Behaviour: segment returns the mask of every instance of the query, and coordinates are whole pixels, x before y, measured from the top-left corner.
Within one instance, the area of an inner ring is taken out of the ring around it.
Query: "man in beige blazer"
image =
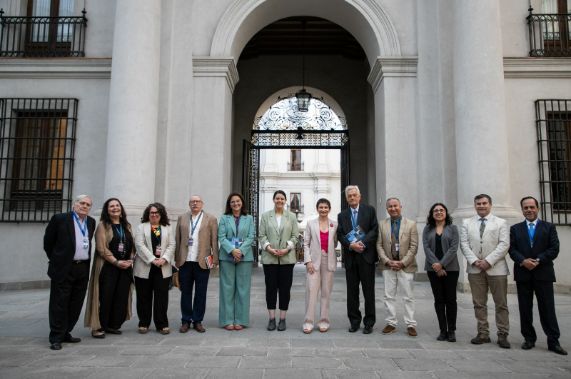
[[[489,335],[489,325],[487,319],[487,311],[488,289],[491,293],[495,304],[496,325],[498,330],[498,345],[503,348],[511,348],[507,338],[509,331],[509,314],[507,302],[507,277],[509,270],[506,259],[509,247],[509,229],[506,221],[491,214],[492,200],[490,196],[485,194],[480,194],[473,199],[477,215],[463,220],[460,236],[461,250],[467,261],[467,272],[470,285],[477,324],[478,334],[471,340],[471,344],[481,344],[491,342]]]
[[[417,336],[417,323],[414,318],[415,302],[413,291],[414,274],[417,270],[416,258],[418,243],[418,233],[416,223],[401,216],[402,206],[399,199],[393,197],[386,200],[386,208],[390,217],[380,223],[377,244],[377,251],[383,272],[385,287],[384,301],[387,312],[387,324],[382,331],[383,334],[395,333],[398,321],[396,315],[396,297],[398,292],[402,290],[404,303],[404,320],[407,327],[407,334],[412,337]]]
[[[218,225],[216,217],[203,211],[203,202],[200,196],[192,195],[189,202],[190,211],[178,217],[176,232],[176,244],[175,259],[176,265],[179,269],[179,275],[181,295],[181,324],[179,331],[184,334],[189,330],[191,323],[196,331],[202,333],[206,330],[202,324],[205,311],[207,289],[210,270],[207,264],[207,257],[212,256],[212,265],[218,265],[218,242],[217,237]],[[193,286],[195,289],[194,299],[192,299]]]

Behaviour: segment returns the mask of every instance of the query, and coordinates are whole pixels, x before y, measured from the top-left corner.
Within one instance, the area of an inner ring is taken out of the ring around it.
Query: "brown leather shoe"
[[[202,324],[198,322],[194,322],[196,323],[193,323],[193,327],[196,331],[200,333],[204,333],[206,331]]]
[[[188,331],[190,327],[191,326],[187,323],[182,323],[180,327],[179,326],[179,331],[180,333],[184,333],[188,332]]]
[[[388,324],[383,328],[382,333],[383,334],[391,334],[395,332],[396,332],[396,327],[393,326],[389,324]]]
[[[412,337],[416,337],[418,335],[416,330],[415,327],[411,327],[413,326],[409,327],[408,326],[407,331],[408,335]]]
[[[502,348],[508,349],[512,347],[507,339],[507,335],[505,334],[498,334],[498,339],[497,344]]]

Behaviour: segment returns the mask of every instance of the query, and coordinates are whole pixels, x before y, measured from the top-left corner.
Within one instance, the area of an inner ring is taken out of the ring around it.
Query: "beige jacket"
[[[151,230],[150,223],[146,222],[138,226],[135,241],[137,255],[134,264],[134,276],[141,278],[148,279],[152,261],[154,261],[155,257],[152,251]],[[161,258],[164,258],[168,262],[161,267],[163,278],[167,278],[172,276],[172,265],[174,262],[175,239],[170,226],[161,226]]]
[[[417,266],[416,257],[418,246],[418,234],[416,222],[402,217],[399,232],[399,259],[404,265],[403,271],[409,273],[413,273],[417,271]],[[390,259],[391,249],[391,224],[390,217],[379,223],[379,230],[377,242],[377,251],[381,264],[381,269],[390,269],[386,265]]]
[[[205,258],[209,255],[213,255],[213,263],[217,265],[219,263],[218,256],[218,223],[216,217],[205,212],[203,212],[200,228],[198,232],[198,260],[199,266],[203,269],[207,269]],[[188,256],[188,240],[190,228],[190,220],[191,212],[188,212],[178,217],[176,232],[176,246],[175,257],[176,267],[180,267],[185,263]]]

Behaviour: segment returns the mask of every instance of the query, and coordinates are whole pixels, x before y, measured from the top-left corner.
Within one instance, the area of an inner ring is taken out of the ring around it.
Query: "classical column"
[[[464,217],[474,214],[473,205],[473,197],[480,193],[487,193],[493,198],[494,213],[503,217],[519,217],[509,205],[510,199],[510,176],[508,158],[508,145],[506,123],[502,44],[500,21],[500,2],[496,0],[459,0],[454,2],[454,50],[453,57],[455,128],[456,126],[456,145],[458,208],[455,212],[456,216]]]
[[[112,196],[120,198],[126,208],[138,211],[154,200],[155,191],[156,149],[158,110],[161,0],[117,0],[116,5],[112,62],[112,75],[109,100],[109,117],[107,141],[105,183],[104,193],[106,198]]]
[[[231,142],[232,122],[232,94],[238,79],[238,73],[233,58],[205,57],[194,57],[193,62],[194,84],[193,90],[194,96],[190,150],[191,156],[189,164],[190,174],[190,192],[201,195],[205,203],[205,207],[214,214],[219,214],[224,210],[226,198],[232,189],[240,192],[240,188],[231,189],[231,180],[233,175],[241,175],[241,172],[232,172],[231,155],[232,146]]]

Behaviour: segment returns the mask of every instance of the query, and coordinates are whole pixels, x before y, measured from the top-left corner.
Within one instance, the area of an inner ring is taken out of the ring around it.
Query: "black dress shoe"
[[[560,355],[568,355],[567,351],[563,349],[560,345],[555,345],[557,346],[549,347],[548,350]]]
[[[531,341],[526,340],[523,344],[522,342],[521,348],[524,350],[529,350],[535,347],[535,343]]]
[[[50,344],[50,349],[53,350],[61,350],[62,348],[62,344],[58,342],[57,342]]]
[[[278,325],[277,330],[280,331],[285,331],[286,329],[286,320],[284,319],[280,319]]]
[[[67,334],[64,338],[63,342],[70,343],[77,343],[81,342],[81,338],[75,337],[74,338],[71,334]]]
[[[275,318],[271,318],[273,319],[269,319],[268,325],[267,328],[268,331],[272,331],[276,329],[276,322]]]
[[[373,327],[371,326],[364,326],[363,330],[363,334],[371,334],[373,330]]]
[[[351,325],[348,330],[350,333],[354,333],[359,330],[359,326],[357,325]]]
[[[456,342],[456,338],[455,333],[454,331],[450,331],[449,333],[448,331],[448,342]]]
[[[448,340],[448,333],[446,332],[441,331],[437,338],[435,338],[439,341],[444,341]]]
[[[105,331],[110,334],[121,335],[122,333],[122,331],[118,329],[111,328],[107,328]]]

